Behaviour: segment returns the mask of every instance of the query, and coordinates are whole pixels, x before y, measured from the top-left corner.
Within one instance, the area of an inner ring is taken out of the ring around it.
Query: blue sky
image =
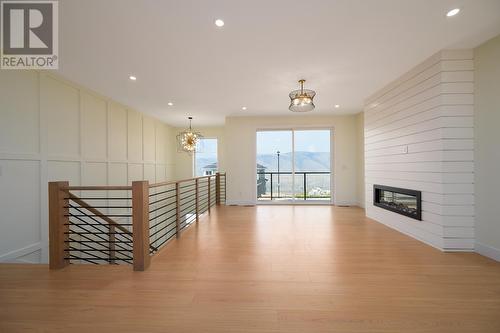
[[[278,150],[282,153],[288,153],[292,151],[292,132],[288,130],[289,131],[263,131],[257,132],[257,154],[275,154]],[[297,130],[295,133],[295,151],[320,152],[330,152],[330,130]]]
[[[197,150],[198,154],[205,154],[209,155],[211,154],[216,156],[217,152],[217,139],[207,138],[203,138],[198,142],[196,151]]]

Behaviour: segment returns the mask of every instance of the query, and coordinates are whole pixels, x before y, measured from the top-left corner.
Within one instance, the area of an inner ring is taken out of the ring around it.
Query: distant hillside
[[[330,171],[330,153],[326,152],[304,152],[300,151],[295,153],[296,165],[296,171]],[[257,157],[257,163],[266,167],[266,171],[277,171],[277,154],[259,154]],[[292,154],[290,153],[280,154],[280,171],[292,171]],[[204,166],[208,165],[216,161],[212,158],[199,158],[197,161],[196,168],[197,174],[201,174]]]
[[[330,171],[330,153],[326,152],[307,152],[299,151],[295,153],[295,162],[296,160],[295,169],[297,171]],[[266,171],[277,171],[277,154],[257,154],[257,163],[266,167]],[[292,153],[280,154],[280,171],[292,171]]]

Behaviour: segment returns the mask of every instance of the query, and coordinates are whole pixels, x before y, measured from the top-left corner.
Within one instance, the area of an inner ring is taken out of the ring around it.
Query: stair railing
[[[131,264],[136,271],[146,270],[150,265],[152,256],[156,254],[174,238],[179,238],[184,231],[194,223],[198,222],[203,214],[210,214],[211,207],[225,203],[226,193],[226,173],[212,175],[176,181],[151,184],[147,181],[134,181],[131,186],[70,186],[68,181],[49,182],[49,268],[60,269],[70,264]]]

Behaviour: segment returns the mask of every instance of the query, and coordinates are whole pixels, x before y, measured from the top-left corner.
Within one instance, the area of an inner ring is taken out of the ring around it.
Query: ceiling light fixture
[[[172,106],[175,105],[171,102],[168,102],[167,104],[168,106]]]
[[[136,77],[131,75],[130,77],[129,75],[129,79],[133,81],[136,81],[138,79]]]
[[[245,110],[247,110],[247,108],[248,107],[244,106],[240,109]]]
[[[333,107],[338,108],[340,108],[340,106],[341,105],[337,104]]]
[[[315,107],[314,102],[313,104],[313,99],[316,94],[316,92],[312,90],[304,89],[305,80],[302,79],[298,81],[300,85],[300,89],[290,92],[289,96],[291,100],[290,107],[289,105],[289,110],[293,112],[305,112],[312,111]]]
[[[177,141],[177,147],[179,152],[186,152],[191,153],[196,152],[197,144],[202,137],[201,133],[192,130],[191,122],[193,118],[188,116],[189,124],[189,128],[185,129],[185,130],[180,132],[176,137]]]
[[[460,8],[455,8],[447,12],[446,16],[449,17],[455,16],[456,15],[460,12]]]
[[[220,19],[216,19],[215,21],[215,25],[218,27],[223,27],[225,23],[224,22],[224,21]]]

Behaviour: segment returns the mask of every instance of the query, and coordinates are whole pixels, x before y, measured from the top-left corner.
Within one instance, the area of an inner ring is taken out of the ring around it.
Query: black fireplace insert
[[[413,190],[380,185],[374,185],[373,204],[376,206],[413,218],[418,220],[422,220],[421,205],[421,192]]]

